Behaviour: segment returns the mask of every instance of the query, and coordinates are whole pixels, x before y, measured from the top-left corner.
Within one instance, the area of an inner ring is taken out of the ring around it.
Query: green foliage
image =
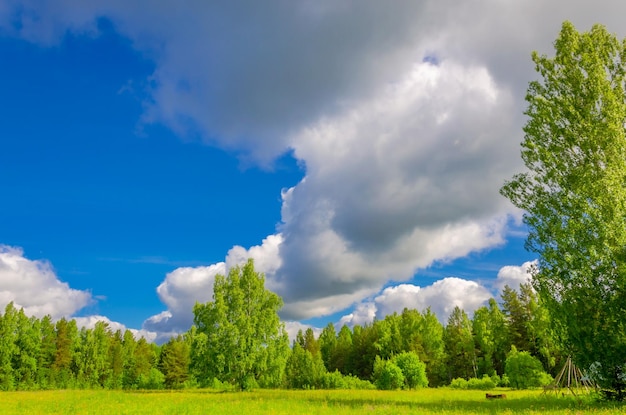
[[[473,390],[489,390],[493,389],[498,385],[499,377],[494,378],[485,375],[481,378],[471,378],[467,380],[463,378],[457,378],[452,380],[449,386],[454,389]]]
[[[500,309],[495,299],[491,298],[487,307],[482,307],[476,310],[472,322],[472,329],[476,354],[476,364],[478,376],[487,375],[491,375],[495,373],[504,373],[504,365],[507,353],[510,349],[509,328],[505,316]]]
[[[263,274],[255,272],[253,261],[249,260],[243,267],[234,267],[230,269],[228,277],[217,275],[214,284],[213,302],[194,305],[194,320],[198,334],[192,341],[192,365],[194,373],[202,384],[213,378],[233,383],[244,389],[256,383],[279,383],[284,371],[289,348],[287,335],[277,313],[282,306],[282,299],[264,287],[265,280]]]
[[[362,390],[375,389],[375,386],[367,380],[363,380],[355,376],[349,375],[342,375],[338,370],[333,372],[325,372],[321,380],[320,389],[345,389]]]
[[[393,357],[392,361],[400,368],[404,377],[404,389],[414,389],[428,386],[428,380],[426,374],[425,364],[421,362],[418,356],[415,352],[403,352]]]
[[[185,383],[189,378],[190,349],[189,345],[182,336],[178,336],[169,340],[162,348],[160,359],[160,369],[164,376],[165,386],[171,389],[179,389],[184,387]]]
[[[560,340],[579,366],[585,368],[597,363],[599,370],[597,381],[605,388],[612,389],[618,399],[625,398],[626,330],[622,317],[626,314],[626,200],[626,127],[626,42],[619,40],[602,26],[596,24],[588,33],[579,33],[571,23],[565,22],[555,43],[556,55],[552,58],[534,52],[532,58],[542,79],[530,83],[526,97],[528,122],[524,128],[525,136],[522,146],[522,157],[528,172],[516,175],[500,191],[517,206],[525,211],[524,220],[529,230],[527,248],[539,255],[539,263],[533,274],[533,284],[548,310]]]
[[[137,380],[137,387],[140,389],[147,389],[152,390],[163,389],[165,386],[165,375],[159,370],[155,367],[152,367],[147,374],[140,374]]]
[[[377,389],[384,390],[391,390],[400,389],[404,384],[405,378],[400,368],[391,360],[384,360],[377,356],[374,365],[373,379]]]
[[[333,323],[328,323],[326,327],[322,331],[319,337],[318,342],[320,347],[320,351],[325,366],[328,371],[339,369],[336,367],[334,367],[334,358],[337,341],[335,327]]]
[[[524,389],[542,386],[550,383],[552,380],[551,376],[544,372],[541,362],[536,358],[530,355],[530,353],[525,351],[520,352],[513,346],[506,361],[505,371],[511,387],[518,389]]]
[[[446,365],[450,379],[459,377],[469,378],[475,375],[475,355],[474,340],[472,332],[472,324],[465,312],[456,306],[450,316],[444,332],[444,339],[446,355]]]
[[[215,378],[208,384],[210,388],[218,391],[222,391],[224,392],[229,391],[233,391],[234,387],[231,383],[227,382],[221,382],[219,379]]]
[[[294,389],[313,389],[322,387],[323,379],[326,372],[323,362],[319,353],[314,357],[309,350],[304,349],[299,343],[295,343],[292,352],[287,360],[285,371],[285,378],[287,387]]]

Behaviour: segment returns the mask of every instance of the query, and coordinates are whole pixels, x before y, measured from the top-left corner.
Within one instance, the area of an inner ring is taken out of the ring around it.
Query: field
[[[588,398],[578,400],[571,396],[546,396],[537,391],[499,391],[506,393],[507,399],[487,400],[483,391],[462,391],[447,389],[426,389],[417,391],[395,392],[373,391],[302,391],[264,390],[242,393],[223,393],[201,390],[177,392],[157,392],[151,393],[112,391],[51,391],[29,392],[0,392],[0,414],[177,414],[231,414],[235,415],[274,414],[463,414],[611,414],[626,413],[626,406],[610,403],[596,402]]]

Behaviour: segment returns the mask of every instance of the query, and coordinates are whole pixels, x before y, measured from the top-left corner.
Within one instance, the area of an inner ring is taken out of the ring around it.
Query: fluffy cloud
[[[451,62],[437,65],[421,61],[397,81],[371,99],[351,105],[347,110],[304,129],[295,141],[296,156],[306,161],[307,175],[303,181],[284,195],[282,231],[285,239],[281,249],[284,265],[278,272],[278,278],[284,281],[283,295],[291,300],[317,299],[367,288],[378,288],[390,279],[404,280],[411,277],[417,268],[426,267],[435,261],[455,258],[502,243],[509,205],[497,194],[502,179],[516,163],[505,162],[507,154],[514,152],[515,141],[499,139],[511,129],[512,102],[508,91],[498,89],[484,68],[464,68]]]
[[[377,305],[372,302],[365,302],[357,305],[352,313],[346,315],[340,318],[339,322],[336,324],[340,327],[346,325],[352,327],[356,325],[363,325],[367,323],[371,323],[376,316],[377,312]]]
[[[116,29],[156,63],[144,119],[165,124],[182,135],[197,136],[211,144],[238,151],[251,162],[266,165],[276,156],[290,149],[306,169],[306,177],[296,186],[284,192],[280,236],[258,251],[233,248],[231,260],[255,254],[260,265],[267,256],[268,284],[286,299],[285,318],[301,318],[332,313],[377,293],[389,280],[404,281],[412,277],[417,269],[499,245],[506,238],[507,216],[515,211],[497,192],[503,181],[521,168],[519,155],[526,83],[536,77],[529,56],[533,49],[548,53],[562,21],[569,18],[582,30],[599,21],[613,30],[622,30],[626,3],[604,0],[594,2],[542,1],[509,2],[478,0],[459,5],[433,0],[414,2],[361,1],[358,8],[332,1],[223,3],[201,2],[185,7],[173,2],[61,0],[53,3],[25,0],[17,7],[0,7],[0,24],[5,32],[47,44],[59,40],[66,30],[97,35],[96,21],[101,15],[111,19]],[[159,295],[169,310],[147,320],[146,326],[162,330],[179,329],[190,322],[189,306],[200,288],[207,294],[217,266],[173,271],[159,288]],[[466,289],[481,297],[481,290],[456,280],[443,280],[439,286],[426,287],[413,294],[418,299]],[[380,294],[379,307],[388,307],[387,297],[412,295],[404,288]]]
[[[428,286],[422,287],[412,284],[401,284],[388,287],[383,290],[371,300],[367,300],[356,305],[353,312],[342,317],[338,322],[339,326],[346,324],[350,326],[359,325],[372,322],[376,318],[381,319],[394,312],[401,313],[404,308],[415,309],[422,311],[429,307],[444,325],[450,314],[456,306],[466,311],[470,317],[475,310],[484,305],[491,297],[497,297],[506,284],[515,289],[520,283],[527,282],[529,277],[528,273],[532,266],[536,266],[537,261],[530,261],[518,266],[511,265],[502,267],[498,272],[496,279],[492,285],[497,289],[496,293],[485,286],[477,282],[454,277],[450,277],[439,280]]]
[[[339,321],[339,326],[346,324],[350,326],[363,324],[372,322],[375,317],[381,319],[394,312],[401,313],[404,308],[415,309],[422,311],[429,307],[444,325],[447,321],[448,317],[456,306],[464,310],[471,316],[476,309],[485,304],[493,295],[488,289],[476,282],[453,277],[449,277],[435,282],[431,285],[422,287],[411,284],[402,284],[386,288],[372,300],[358,304],[353,312],[342,317]]]
[[[160,299],[166,306],[168,310],[149,318],[143,323],[143,329],[167,335],[176,334],[187,330],[193,324],[193,307],[196,302],[204,303],[211,300],[213,291],[213,283],[217,274],[225,275],[225,263],[221,262],[207,267],[187,267],[179,268],[167,274],[165,280],[158,286],[157,291]]]
[[[490,291],[476,282],[453,277],[449,277],[435,282],[431,285],[422,288],[407,284],[387,288],[375,299],[378,309],[377,313],[383,316],[395,312],[401,312],[405,307],[423,310],[429,306],[442,322],[447,321],[448,316],[456,306],[464,310],[471,316],[474,310],[485,304],[492,295]]]
[[[537,266],[538,262],[536,261],[529,261],[524,263],[520,266],[504,266],[499,270],[495,284],[496,288],[500,291],[507,285],[514,289],[518,289],[520,284],[529,282],[531,277],[530,273],[531,269]]]
[[[22,250],[18,248],[0,245],[0,307],[4,308],[12,300],[17,308],[24,308],[25,314],[40,317],[50,315],[53,319],[70,316],[93,301],[91,293],[70,288],[68,284],[59,280],[50,263],[42,260],[31,260],[25,257]]]

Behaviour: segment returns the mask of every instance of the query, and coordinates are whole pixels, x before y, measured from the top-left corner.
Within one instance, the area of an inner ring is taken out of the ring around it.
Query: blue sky
[[[250,256],[286,303],[282,315],[290,331],[309,325],[320,327],[329,322],[355,324],[407,307],[432,307],[443,321],[454,304],[473,312],[506,283],[519,284],[533,255],[523,250],[524,232],[517,212],[497,192],[503,181],[522,168],[519,153],[526,84],[535,77],[529,56],[534,48],[547,54],[563,20],[570,19],[582,30],[599,21],[620,30],[612,2],[547,9],[541,1],[493,5],[481,0],[470,11],[435,2],[387,5],[371,1],[352,8],[328,2],[259,5],[150,3],[66,1],[52,7],[36,1],[16,1],[0,6],[0,298],[1,306],[12,300],[32,314],[75,317],[86,327],[100,319],[115,327],[129,327],[158,342],[190,325],[193,301],[209,301],[213,277]]]
[[[1,59],[12,64],[0,66],[2,152],[0,166],[6,200],[2,205],[1,243],[22,248],[28,258],[50,260],[59,277],[73,288],[92,291],[94,296],[105,297],[80,311],[77,315],[102,314],[133,327],[139,326],[147,316],[158,313],[163,308],[154,290],[167,272],[181,266],[193,266],[218,262],[233,245],[253,246],[275,230],[280,218],[280,193],[282,188],[294,186],[304,174],[289,153],[277,160],[271,171],[242,165],[235,153],[204,145],[193,138],[181,139],[163,126],[142,124],[142,88],[155,66],[131,48],[128,41],[114,32],[108,21],[98,24],[102,31],[96,38],[68,35],[52,48],[44,48],[20,39],[3,38],[0,42]]]

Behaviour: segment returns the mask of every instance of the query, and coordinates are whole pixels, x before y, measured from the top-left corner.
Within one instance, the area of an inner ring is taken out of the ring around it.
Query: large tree
[[[192,364],[202,383],[213,378],[233,383],[244,389],[257,384],[264,386],[277,386],[281,383],[289,348],[288,338],[284,326],[277,313],[282,306],[282,299],[276,294],[266,289],[264,275],[255,271],[253,261],[249,260],[245,265],[231,268],[227,277],[218,274],[215,279],[213,301],[194,305],[194,320],[197,330],[192,350]]]
[[[551,315],[552,320],[565,346],[580,367],[597,369],[596,380],[620,398],[624,397],[624,366],[626,362],[626,269],[626,99],[625,86],[626,64],[626,42],[620,41],[599,24],[586,33],[579,33],[570,22],[565,22],[555,43],[556,55],[552,58],[534,52],[532,57],[542,80],[530,82],[526,97],[528,121],[524,128],[525,136],[522,145],[522,157],[528,171],[513,177],[500,191],[516,205],[525,211],[524,220],[529,230],[526,248],[539,255],[539,262],[533,273],[533,284]]]
[[[472,377],[476,377],[476,359],[474,345],[474,340],[472,334],[472,324],[465,311],[456,306],[449,317],[443,336],[447,356],[446,360],[446,364],[449,380],[456,378],[463,378],[468,379]]]

